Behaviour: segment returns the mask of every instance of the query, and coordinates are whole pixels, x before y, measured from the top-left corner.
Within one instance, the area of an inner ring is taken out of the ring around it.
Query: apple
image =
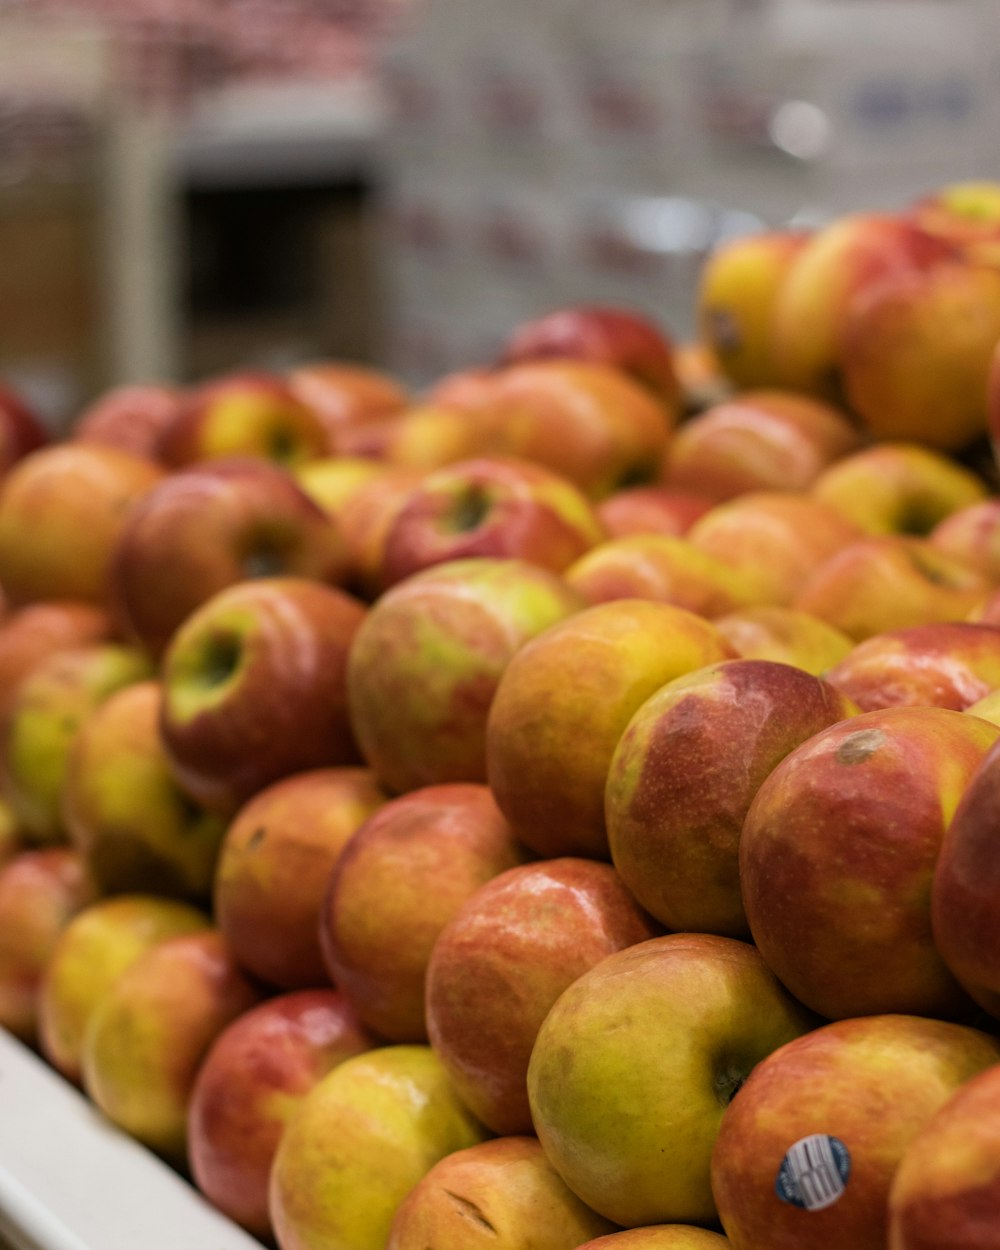
[[[910,215],[923,230],[945,239],[957,247],[963,256],[975,263],[997,264],[1000,259],[1000,183],[982,179],[946,183],[918,199],[910,208]]]
[[[779,378],[772,325],[773,311],[786,275],[811,236],[807,231],[771,230],[729,239],[717,245],[705,262],[699,275],[696,310],[699,334],[726,377],[739,389],[773,386]]]
[[[590,968],[618,950],[648,939],[658,931],[608,864],[566,857],[512,867],[475,891],[443,929],[432,950],[426,976],[426,1022],[429,1039],[464,1102],[491,1131],[503,1135],[530,1133],[533,1127],[526,1080],[529,1061],[540,1026],[561,993]]]
[[[73,916],[93,900],[94,890],[78,852],[68,847],[23,850],[0,867],[0,1025],[31,1046],[37,1042],[38,1000],[45,971],[60,934]]]
[[[211,378],[198,386],[186,390],[172,420],[161,430],[156,450],[161,461],[171,469],[184,468],[202,460],[244,455],[264,459],[288,468],[329,453],[327,428],[315,409],[298,397],[283,377],[262,371],[243,370]]]
[[[201,463],[169,475],[130,510],[117,545],[110,572],[110,599],[129,636],[140,642],[153,656],[161,656],[178,626],[202,603],[226,586],[255,577],[295,576],[336,585],[347,577],[348,559],[343,539],[328,515],[317,505],[286,470],[265,460],[236,457]]]
[[[998,727],[960,712],[934,707],[896,707],[862,714],[825,729],[789,753],[760,786],[744,822],[738,851],[743,900],[753,938],[771,969],[800,1001],[828,1019],[894,1012],[950,1017],[967,1014],[971,1005],[937,950],[931,927],[931,885],[944,836],[963,791],[1000,733]]]
[[[118,978],[144,952],[167,937],[206,930],[209,926],[208,916],[190,904],[152,894],[133,893],[98,899],[78,912],[61,931],[46,963],[37,1002],[39,1047],[44,1057],[69,1081],[81,1083],[81,1053],[88,1022],[97,1004]]]
[[[362,453],[375,456],[386,463],[402,465],[426,472],[489,452],[489,432],[486,423],[467,411],[441,404],[423,403],[384,420],[379,427],[368,426],[363,428],[374,436],[367,442],[359,438],[350,440],[348,445],[355,455]]]
[[[673,680],[651,695],[632,716],[612,756],[605,792],[605,811],[612,862],[640,904],[669,930],[741,937],[749,935],[739,877],[739,843],[744,817],[764,779],[789,752],[816,733],[857,713],[854,704],[827,682],[791,666],[770,661],[737,659],[712,665]]]
[[[486,785],[456,783],[423,787],[388,803],[359,827],[332,869],[318,922],[323,954],[331,980],[346,994],[368,1028],[392,1042],[426,1042],[425,977],[433,946],[444,927],[478,888],[501,873],[526,861],[527,852],[513,837]]]
[[[773,352],[781,384],[835,402],[841,399],[842,374],[841,338],[849,306],[858,293],[889,276],[927,268],[956,255],[953,247],[898,214],[865,212],[846,214],[816,231],[795,257],[778,288],[773,307]]]
[[[733,656],[728,646],[709,622],[679,607],[637,599],[622,599],[592,606],[548,627],[518,650],[502,674],[488,715],[486,737],[487,778],[498,804],[519,839],[541,856],[580,855],[606,859],[609,854],[604,815],[604,789],[611,756],[633,712],[659,687],[680,675]]]
[[[315,1250],[319,1246],[357,1250],[383,1250],[398,1206],[439,1159],[482,1141],[483,1131],[458,1099],[441,1063],[429,1048],[418,1044],[383,1047],[345,1060],[319,1081],[305,1097],[283,1132],[271,1171],[269,1205],[275,1234],[281,1250]]]
[[[400,383],[383,373],[363,365],[338,361],[321,360],[304,363],[290,370],[287,376],[287,384],[292,393],[318,415],[326,431],[329,452],[337,454],[344,435],[355,429],[374,423],[401,412],[410,405],[410,396]]]
[[[178,1167],[186,1159],[187,1111],[197,1072],[215,1038],[229,1023],[260,1001],[260,991],[239,969],[218,933],[210,929],[166,938],[147,949],[120,974],[93,1007],[83,1039],[81,1062],[83,1086],[88,1096],[111,1121]]]
[[[144,383],[115,386],[101,393],[77,415],[69,432],[70,440],[114,446],[152,460],[159,459],[159,441],[163,430],[174,418],[182,401],[182,392],[175,386]]]
[[[657,485],[621,488],[598,502],[596,509],[598,517],[609,537],[614,538],[641,533],[662,533],[679,537],[683,536],[697,519],[710,509],[714,501],[704,494],[677,490]]]
[[[382,476],[388,471],[386,466],[377,461],[359,456],[333,455],[310,461],[296,467],[293,472],[294,478],[309,497],[313,499],[333,521],[338,522],[341,511],[352,496],[360,487]]]
[[[842,458],[824,471],[812,484],[811,493],[851,520],[865,532],[872,535],[899,534],[926,536],[947,517],[983,500],[987,493],[986,485],[979,476],[940,451],[908,442],[882,442]]]
[[[709,343],[695,339],[677,344],[674,353],[675,368],[680,386],[682,415],[690,416],[728,397],[733,391],[732,382],[726,375],[713,348]]]
[[[972,609],[965,618],[975,623],[1000,625],[1000,589],[994,589],[987,592]]]
[[[821,676],[853,650],[854,641],[841,631],[812,614],[776,605],[758,605],[740,609],[714,618],[713,624],[740,658],[768,660],[794,665],[816,676]]]
[[[240,965],[264,981],[285,990],[324,986],[329,982],[320,946],[319,922],[330,875],[352,835],[384,804],[386,797],[368,770],[353,766],[302,771],[269,785],[247,801],[230,821],[221,846],[213,885],[213,915]]]
[[[7,473],[11,467],[32,452],[48,445],[51,440],[51,436],[43,420],[14,388],[0,380],[0,477]]]
[[[858,642],[881,633],[927,624],[962,620],[982,601],[989,589],[989,583],[969,566],[944,554],[927,540],[894,534],[881,537],[871,537],[850,543],[821,563],[801,586],[792,606],[824,620]]]
[[[281,994],[245,1011],[218,1034],[197,1071],[188,1106],[188,1157],[194,1183],[217,1209],[265,1242],[271,1239],[268,1193],[270,1169],[285,1127],[313,1087],[340,1063],[373,1047],[376,1041],[364,1030],[344,996],[330,989],[310,989]]]
[[[935,870],[931,898],[931,916],[936,947],[954,976],[984,1009],[1000,1018],[1000,932],[996,923],[997,901],[1000,897],[1000,880],[995,857],[995,817],[1000,777],[1000,752],[991,748],[961,795],[945,834]]]
[[[861,439],[857,429],[841,411],[817,399],[778,390],[757,390],[740,393],[697,414],[679,428],[666,454],[663,481],[672,489],[698,491],[720,501],[754,490],[806,491],[828,465],[856,449]]]
[[[367,609],[346,592],[301,578],[261,578],[235,584],[208,599],[178,628],[164,657],[162,671],[164,697],[160,728],[170,767],[185,793],[203,806],[229,816],[257,791],[284,776],[313,768],[357,763],[357,753],[347,711],[346,674],[348,651]]]
[[[967,714],[977,716],[994,724],[1000,726],[1000,690],[994,689],[987,694],[974,702],[964,709]]]
[[[982,1250],[995,1241],[998,1177],[1000,1158],[1000,1064],[994,1064],[963,1083],[908,1143],[893,1176],[889,1192],[889,1247],[893,1250]]]
[[[424,393],[421,401],[437,407],[446,407],[473,414],[483,412],[488,408],[492,388],[498,369],[492,366],[477,365],[448,373],[436,380]]]
[[[27,848],[12,809],[6,801],[0,798],[0,869],[17,855]]]
[[[941,520],[928,535],[931,544],[952,558],[963,562],[980,573],[992,583],[1000,583],[1000,496],[991,495],[952,512]]]
[[[342,505],[332,508],[319,500],[338,524],[347,549],[349,570],[345,586],[367,602],[377,598],[385,588],[382,580],[386,539],[397,514],[408,503],[411,492],[428,476],[411,467],[382,465],[380,472],[369,481],[362,483],[344,499]]]
[[[396,583],[372,605],[354,640],[348,660],[347,687],[352,728],[364,758],[387,789],[399,793],[435,783],[486,780],[486,723],[496,688],[511,657],[533,636],[584,607],[584,600],[554,573],[521,559],[480,557],[441,563]]]
[[[709,1176],[712,1149],[726,1108],[757,1062],[813,1026],[813,1018],[783,990],[756,950],[749,944],[714,935],[673,934],[654,938],[611,955],[576,979],[559,997],[541,1027],[531,1058],[527,1081],[535,1131],[551,1164],[578,1197],[606,1218],[626,1227],[671,1223],[710,1223],[716,1217]]]
[[[86,862],[89,872],[102,893],[145,892],[201,902],[208,901],[226,822],[192,802],[179,787],[171,771],[159,731],[164,699],[162,683],[155,679],[137,680],[115,691],[86,714],[68,749],[58,807],[63,828]]]
[[[53,653],[35,667],[14,690],[8,707],[7,718],[0,730],[0,787],[27,839],[38,842],[64,841],[66,834],[61,808],[72,746],[88,716],[115,692],[150,676],[148,660],[135,648],[113,643],[95,643]]]
[[[439,1161],[412,1190],[396,1212],[385,1250],[427,1250],[508,1250],[531,1245],[551,1250],[576,1250],[581,1241],[611,1231],[612,1224],[588,1209],[569,1189],[551,1167],[535,1137],[513,1136],[490,1140],[452,1154]]]
[[[108,611],[94,604],[69,600],[30,603],[0,619],[0,725],[6,718],[9,705],[17,684],[41,662],[57,651],[108,641],[112,632],[112,623]]]
[[[492,453],[531,460],[560,474],[590,497],[598,500],[622,487],[656,481],[676,416],[642,386],[614,367],[574,360],[545,360],[511,365],[497,371],[492,380],[487,406],[478,418],[489,427],[489,443]]]
[[[108,568],[131,502],[140,498],[163,478],[163,470],[147,459],[113,447],[84,443],[62,442],[30,453],[8,472],[0,486],[0,586],[13,605],[42,600],[73,599],[102,604],[106,601]]]
[[[926,705],[963,711],[1000,685],[1000,628],[953,620],[880,633],[862,642],[826,674],[827,680],[866,712],[892,706]]]
[[[994,465],[1000,466],[1000,342],[993,351],[987,383],[987,428],[993,456]]]
[[[722,1223],[734,1250],[822,1246],[826,1250],[882,1250],[886,1246],[888,1197],[893,1174],[913,1139],[961,1084],[1000,1059],[998,1039],[966,1026],[916,1016],[890,1014],[830,1023],[791,1041],[760,1062],[724,1113],[712,1160],[712,1185]]]
[[[577,1250],[723,1250],[729,1243],[725,1237],[713,1231],[692,1225],[672,1224],[668,1225],[655,1225],[620,1231],[585,1243]]]
[[[617,368],[648,389],[674,414],[679,407],[680,391],[671,340],[652,320],[632,310],[624,308],[580,305],[557,310],[518,324],[508,337],[501,354],[501,365],[557,359],[579,360]]]
[[[565,582],[580,594],[585,602],[592,604],[623,598],[648,599],[676,605],[709,619],[755,601],[755,586],[739,569],[703,552],[682,538],[660,533],[644,533],[599,542],[564,571]]]

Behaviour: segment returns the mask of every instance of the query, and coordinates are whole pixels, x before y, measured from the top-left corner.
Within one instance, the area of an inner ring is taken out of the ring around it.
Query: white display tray
[[[109,1123],[85,1097],[12,1036],[0,1028],[0,1247],[7,1243],[15,1250],[258,1250],[262,1245],[210,1206],[189,1183],[148,1150]]]

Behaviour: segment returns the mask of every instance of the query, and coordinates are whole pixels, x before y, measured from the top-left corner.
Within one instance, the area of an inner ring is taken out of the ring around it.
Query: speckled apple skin
[[[723,1250],[729,1243],[724,1236],[710,1230],[691,1225],[672,1224],[668,1225],[655,1225],[620,1231],[585,1243],[577,1250]]]

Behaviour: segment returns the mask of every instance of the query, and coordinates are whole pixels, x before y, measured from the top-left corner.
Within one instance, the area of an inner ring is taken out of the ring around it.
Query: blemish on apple
[[[863,763],[882,747],[886,740],[886,735],[882,730],[874,729],[866,729],[850,735],[839,746],[836,753],[837,762],[849,765]]]

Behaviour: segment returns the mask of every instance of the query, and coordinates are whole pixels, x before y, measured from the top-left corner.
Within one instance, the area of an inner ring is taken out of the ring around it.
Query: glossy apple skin
[[[586,1243],[577,1250],[723,1250],[729,1243],[725,1237],[707,1229],[685,1224],[664,1224],[619,1231]]]
[[[347,553],[342,537],[332,521],[284,468],[246,456],[207,462],[169,475],[129,512],[111,565],[111,599],[128,635],[142,643],[153,656],[161,656],[178,626],[209,597],[235,582],[257,577],[296,576],[337,585],[347,576]]]
[[[748,235],[725,242],[716,247],[705,263],[700,276],[697,303],[698,332],[727,378],[741,389],[775,385],[778,378],[772,323],[774,305],[784,278],[811,235],[802,231],[777,230]]]
[[[883,633],[941,622],[960,621],[970,614],[989,592],[990,583],[967,565],[944,554],[926,540],[894,534],[851,542],[822,562],[804,582],[793,600],[793,607],[824,620],[858,642]]]
[[[158,458],[171,469],[184,468],[200,461],[232,456],[248,455],[289,467],[326,455],[329,448],[326,429],[317,412],[296,396],[282,377],[262,371],[244,370],[217,377],[185,391],[173,419],[162,429],[157,446]]]
[[[515,839],[485,785],[456,783],[424,787],[391,801],[362,825],[340,856],[331,874],[318,921],[324,959],[331,981],[345,992],[364,1022],[376,1033],[393,1042],[426,1042],[425,983],[428,962],[440,932],[478,887],[528,858],[528,852]]]
[[[582,1238],[592,1238],[614,1227],[583,1204],[552,1169],[535,1137],[512,1136],[494,1139],[453,1154],[438,1162],[403,1201],[393,1222],[385,1250],[424,1250],[431,1245],[439,1250],[498,1250],[536,1244],[550,1250],[576,1250]]]
[[[866,712],[892,706],[934,706],[963,711],[1000,685],[1000,627],[952,621],[878,634],[857,645],[852,652],[828,672],[827,680]]]
[[[473,557],[520,558],[557,573],[602,539],[605,534],[589,501],[564,477],[539,465],[506,457],[480,457],[452,464],[425,476],[410,492],[385,532],[380,581],[385,588],[420,570],[453,560]]]
[[[51,443],[51,435],[40,417],[14,389],[0,381],[0,476],[6,473],[11,467],[28,454]]]
[[[604,815],[604,791],[610,761],[621,734],[638,707],[660,686],[683,674],[733,656],[731,650],[709,622],[679,607],[637,599],[622,599],[584,609],[544,631],[517,651],[501,678],[487,720],[487,777],[497,802],[519,839],[541,856],[582,855],[605,860],[609,855]]]
[[[336,454],[342,451],[341,443],[345,434],[399,413],[410,405],[410,397],[404,387],[389,376],[364,366],[337,361],[317,361],[297,366],[288,373],[287,382],[292,393],[318,415],[326,431],[329,451]]]
[[[347,713],[346,672],[348,650],[366,611],[363,605],[342,591],[300,578],[267,578],[237,584],[218,593],[194,612],[176,632],[163,660],[164,704],[160,727],[171,768],[183,789],[202,806],[230,815],[257,791],[282,777],[312,768],[354,764],[359,761]]]
[[[909,1143],[895,1173],[889,1193],[889,1250],[980,1250],[996,1238],[996,1216],[1000,1179],[1000,1065],[995,1064],[962,1084]]]
[[[7,719],[0,729],[0,786],[27,838],[39,842],[65,841],[66,831],[62,808],[73,744],[88,718],[111,694],[150,677],[149,660],[136,648],[114,643],[98,643],[53,653],[40,663],[17,687],[9,705]]]
[[[524,644],[546,628],[583,608],[584,600],[558,576],[523,559],[479,557],[442,563],[406,578],[388,590],[371,607],[351,647],[347,675],[351,723],[362,754],[388,790],[399,793],[435,783],[486,780],[486,723],[496,688],[509,661]]]
[[[102,393],[81,411],[74,422],[69,435],[73,441],[91,442],[118,447],[133,454],[155,460],[159,458],[159,440],[164,429],[174,418],[181,402],[181,391],[173,386],[149,384],[116,386]]]
[[[953,974],[984,1009],[1000,1018],[1000,928],[996,925],[997,903],[1000,898],[1000,878],[995,853],[996,806],[1000,795],[1000,751],[992,747],[964,792],[946,832],[935,870],[931,900],[931,913],[936,946]]]
[[[887,1199],[893,1173],[910,1142],[961,1084],[1000,1059],[998,1039],[966,1026],[909,1015],[884,1015],[830,1023],[788,1043],[758,1064],[724,1114],[712,1161],[712,1183],[723,1225],[735,1250],[766,1246],[778,1250],[815,1246],[838,1250],[884,1250],[887,1231]],[[841,1197],[824,1208],[811,1209],[783,1200],[775,1186],[787,1152],[794,1143],[815,1133],[835,1137],[848,1149],[849,1171]]]
[[[931,932],[931,886],[944,835],[966,786],[1000,733],[996,726],[959,712],[930,707],[905,707],[865,713],[824,730],[788,754],[761,785],[744,822],[739,851],[743,899],[754,940],[771,968],[800,1000],[828,1019],[888,1012],[909,1012],[950,1018],[969,1013],[969,1002],[939,955]]]
[[[339,1063],[374,1046],[376,1040],[363,1028],[345,997],[331,989],[301,990],[271,998],[241,1014],[216,1037],[198,1071],[188,1108],[188,1158],[194,1183],[213,1205],[261,1240],[268,1241],[272,1235],[267,1196],[270,1170],[283,1130],[310,1090]]]
[[[347,1059],[326,1076],[308,1093],[281,1138],[271,1174],[269,1202],[274,1229],[281,1250],[317,1250],[320,1246],[384,1247],[398,1205],[439,1159],[482,1141],[484,1132],[458,1098],[440,1062],[427,1046],[406,1045],[385,1047]]]
[[[605,789],[605,810],[612,862],[640,904],[669,930],[743,937],[749,934],[741,896],[738,849],[743,820],[760,785],[782,758],[812,735],[856,713],[856,707],[828,683],[790,666],[762,660],[732,660],[680,677],[660,688],[634,713],[614,752]]]
[[[197,1072],[215,1038],[233,1020],[258,1003],[261,990],[241,972],[217,931],[209,930],[164,939],[147,950],[120,975],[95,1006],[86,1030],[81,1057],[84,1091],[112,1122],[178,1166],[186,1158],[187,1110]]]
[[[494,1132],[506,1136],[533,1131],[526,1081],[529,1060],[541,1023],[560,994],[582,974],[613,952],[645,940],[658,931],[609,865],[567,857],[511,868],[477,890],[442,931],[431,953],[426,982],[427,1033],[465,1104]]]
[[[106,641],[110,638],[112,631],[111,617],[106,610],[90,603],[67,600],[41,602],[25,606],[0,619],[0,724],[5,718],[15,686],[39,663],[54,652]]]
[[[81,1052],[88,1022],[96,1005],[123,972],[147,950],[165,938],[208,929],[209,919],[201,910],[189,904],[151,894],[124,894],[97,900],[76,914],[63,929],[47,962],[38,997],[38,1034],[41,1053],[63,1076],[77,1084],[82,1080]]]
[[[929,541],[948,556],[966,563],[994,583],[1000,582],[1000,496],[991,496],[986,499],[970,504],[951,513],[938,523],[929,534]]]
[[[853,640],[818,617],[789,608],[772,605],[760,605],[738,610],[715,618],[713,623],[740,658],[768,660],[793,665],[819,677],[846,656],[854,646]]]
[[[147,459],[116,448],[82,443],[62,442],[31,453],[10,470],[0,486],[0,582],[9,601],[16,605],[40,600],[71,599],[106,604],[108,570],[130,503],[140,498],[163,478],[163,470]]]
[[[641,533],[661,533],[682,537],[697,519],[710,509],[714,501],[704,494],[677,490],[658,485],[621,488],[597,503],[596,512],[609,538]]]
[[[37,1042],[38,998],[46,967],[62,931],[76,913],[93,901],[95,894],[80,856],[69,846],[21,851],[0,868],[0,1025],[28,1044]]]
[[[679,428],[667,452],[663,480],[668,487],[679,490],[698,490],[720,502],[752,490],[806,490],[829,464],[858,448],[861,434],[843,412],[818,400],[778,390],[745,391],[696,415]]]
[[[716,1214],[709,1181],[710,1155],[726,1104],[757,1062],[813,1025],[813,1018],[785,992],[752,946],[729,938],[706,935],[673,934],[652,939],[608,957],[578,979],[561,995],[542,1025],[531,1059],[527,1083],[535,1128],[549,1161],[583,1202],[619,1225],[630,1227],[666,1223],[712,1223]]]
[[[679,408],[680,390],[673,355],[673,345],[667,335],[650,320],[630,310],[612,307],[578,306],[550,312],[516,327],[508,339],[501,356],[502,365],[541,360],[574,359],[615,367],[646,387],[674,412]]]
[[[289,990],[326,986],[329,980],[320,947],[319,923],[328,881],[347,843],[366,820],[381,807],[387,798],[368,769],[343,767],[302,771],[266,787],[240,808],[226,830],[214,878],[213,914],[239,963],[270,985]]]
[[[65,781],[60,799],[60,814],[68,836],[81,853],[101,893],[144,891],[205,903],[209,898],[226,822],[193,803],[179,787],[171,771],[159,732],[164,692],[159,680],[138,680],[114,692],[87,715],[73,741],[66,762]]]

